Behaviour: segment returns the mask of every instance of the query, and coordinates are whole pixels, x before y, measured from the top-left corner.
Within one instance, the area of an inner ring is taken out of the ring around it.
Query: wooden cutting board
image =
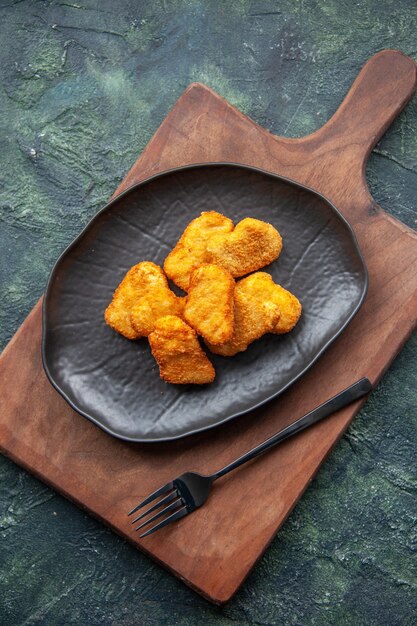
[[[172,443],[139,445],[113,439],[71,409],[46,380],[41,361],[41,302],[37,304],[0,357],[0,394],[3,402],[0,420],[0,448],[2,452],[114,529],[210,600],[220,604],[230,599],[260,557],[325,458],[361,406],[359,402],[282,445],[274,451],[219,481],[208,504],[191,516],[139,542],[125,513],[157,486],[187,470],[214,471],[360,377],[366,376],[376,383],[405,342],[416,323],[417,295],[417,234],[382,211],[369,195],[364,174],[369,152],[416,89],[416,63],[396,51],[382,51],[365,65],[338,111],[324,127],[306,138],[290,139],[274,136],[254,123],[205,86],[193,83],[182,95],[115,193],[158,171],[190,163],[224,161],[247,163],[293,179],[325,194],[353,225],[369,270],[369,290],[366,302],[350,326],[308,373],[279,399],[254,413],[211,431]]]

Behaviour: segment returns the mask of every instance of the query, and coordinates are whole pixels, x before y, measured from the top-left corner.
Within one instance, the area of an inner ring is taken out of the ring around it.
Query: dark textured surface
[[[414,1],[348,3],[343,1],[233,2],[224,3],[182,2],[110,2],[44,2],[3,0],[0,4],[1,139],[0,198],[1,243],[0,270],[2,306],[0,312],[1,344],[5,345],[42,292],[53,261],[99,207],[103,205],[178,96],[193,79],[205,82],[271,131],[290,136],[303,135],[320,126],[335,109],[368,56],[385,47],[395,47],[416,58],[415,36],[417,11]],[[413,336],[247,582],[227,608],[215,609],[107,530],[2,457],[0,461],[0,624],[13,624],[321,624],[411,625],[415,621],[417,584],[415,553],[416,496],[415,449],[417,377],[415,371],[416,340]],[[372,193],[382,207],[414,228],[416,224],[417,158],[417,101],[415,97],[371,155],[367,175]]]
[[[159,441],[194,433],[224,422],[258,406],[279,394],[301,376],[336,338],[358,310],[366,294],[367,272],[351,228],[334,207],[319,195],[262,172],[247,167],[207,165],[189,168],[162,175],[136,187],[115,200],[98,215],[55,266],[44,300],[44,360],[51,380],[76,409],[111,433],[132,441]],[[284,246],[279,258],[265,269],[275,281],[299,297],[303,307],[302,317],[293,331],[282,336],[269,334],[232,359],[207,353],[216,370],[216,380],[209,386],[167,385],[162,381],[146,340],[131,342],[117,334],[104,323],[103,312],[127,270],[140,261],[152,261],[161,265],[189,222],[200,215],[202,207],[228,215],[235,224],[249,216],[272,223],[283,236]]]

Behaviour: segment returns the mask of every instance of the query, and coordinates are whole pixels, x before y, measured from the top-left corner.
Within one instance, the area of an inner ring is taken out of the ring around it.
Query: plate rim
[[[49,381],[54,388],[75,411],[92,422],[108,434],[118,439],[132,443],[143,443],[148,444],[174,441],[216,428],[242,416],[258,409],[279,396],[302,377],[317,361],[336,339],[340,336],[356,315],[361,307],[367,295],[369,284],[369,273],[355,233],[352,226],[337,207],[326,196],[312,188],[291,179],[258,167],[236,162],[212,161],[200,163],[193,163],[168,169],[155,173],[132,185],[108,201],[86,224],[79,233],[61,253],[53,265],[48,278],[42,304],[42,332],[41,353],[43,367]],[[309,191],[323,200],[335,213],[344,224],[350,236],[363,269],[364,279],[364,284],[360,298],[356,306],[340,328],[331,337],[304,369],[279,390],[251,407],[233,414],[214,424],[194,429],[178,435],[166,437],[146,438],[131,437],[117,433],[111,428],[103,424],[92,415],[78,406],[60,386],[52,374],[48,365],[47,350],[47,306],[49,301],[56,272],[61,262],[83,237],[99,216],[125,197],[131,192],[158,178],[175,173],[188,170],[215,167],[233,167],[266,175],[304,191]]]

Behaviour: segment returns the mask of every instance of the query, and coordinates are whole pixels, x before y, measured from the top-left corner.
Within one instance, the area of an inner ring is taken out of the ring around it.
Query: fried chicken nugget
[[[233,222],[228,218],[214,211],[202,212],[199,217],[191,221],[184,231],[175,247],[167,257],[164,263],[164,269],[168,277],[175,282],[175,284],[187,292],[192,271],[207,261],[207,244],[213,235],[220,233],[227,233],[233,230]]]
[[[184,311],[184,318],[194,330],[212,344],[222,344],[231,339],[234,327],[234,293],[235,281],[229,272],[220,266],[209,264],[203,264],[192,273]]]
[[[151,287],[146,295],[142,296],[136,304],[132,307],[131,314],[131,323],[133,328],[136,332],[138,337],[147,337],[155,328],[155,324],[159,318],[169,315],[173,315],[183,317],[183,313],[185,302],[185,298],[176,296],[170,289],[164,275],[165,281],[165,285],[156,285]]]
[[[271,276],[265,272],[257,272],[252,275],[247,277],[238,283],[248,297],[255,299],[269,300],[279,307],[281,315],[272,332],[276,334],[281,334],[290,332],[294,327],[300,318],[302,310],[302,306],[298,299],[293,294],[274,282]]]
[[[213,366],[202,349],[197,338],[195,331],[177,316],[170,315],[158,319],[155,325],[155,329],[148,337],[153,355],[159,365],[161,378],[168,383],[179,384],[205,384],[213,382],[216,373]]]
[[[136,339],[141,336],[148,334],[149,329],[153,327],[153,319],[169,313],[176,313],[182,311],[182,305],[178,298],[169,289],[166,277],[162,269],[157,265],[151,262],[141,262],[129,270],[114,293],[112,301],[106,309],[104,317],[107,324],[128,339]],[[146,302],[155,301],[141,316],[135,315],[136,328],[132,323],[131,314],[134,307],[143,297]]]
[[[226,269],[235,277],[243,276],[261,268],[278,258],[282,249],[282,239],[278,231],[269,223],[252,218],[245,218],[236,225],[233,232],[219,233],[210,238],[207,244],[207,262],[219,264]]]
[[[299,320],[302,309],[301,304],[295,296],[281,286],[274,283],[272,277],[264,272],[257,272],[237,282],[235,288],[235,329],[231,340],[222,345],[208,344],[209,348],[215,353],[225,356],[232,356],[239,352],[246,350],[249,344],[266,333],[283,334],[291,331]]]
[[[234,332],[230,340],[221,345],[216,345],[206,342],[210,350],[215,353],[224,356],[233,356],[238,353],[246,350],[250,343],[258,339],[266,333],[272,332],[279,320],[280,312],[278,305],[259,294],[255,297],[251,294],[246,293],[244,282],[248,279],[244,279],[235,284],[234,301]]]

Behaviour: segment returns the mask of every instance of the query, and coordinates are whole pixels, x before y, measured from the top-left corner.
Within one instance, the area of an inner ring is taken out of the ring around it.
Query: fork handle
[[[300,418],[240,457],[211,476],[213,481],[221,477],[245,463],[255,458],[286,439],[298,433],[367,394],[373,389],[371,383],[367,378],[363,378]]]

